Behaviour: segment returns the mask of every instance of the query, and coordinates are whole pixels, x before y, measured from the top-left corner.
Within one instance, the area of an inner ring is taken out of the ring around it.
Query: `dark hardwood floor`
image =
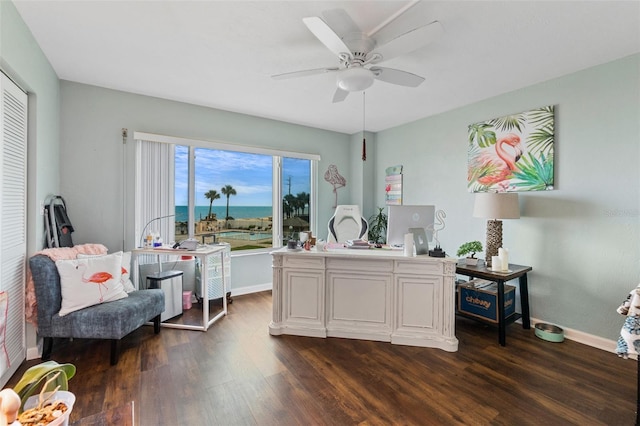
[[[507,327],[507,347],[497,345],[497,330],[468,319],[456,318],[456,334],[460,342],[458,352],[450,353],[440,350],[334,338],[323,339],[288,336],[273,337],[267,333],[271,315],[271,292],[235,297],[228,315],[205,332],[163,328],[159,336],[146,326],[123,339],[118,366],[109,366],[109,343],[90,340],[55,343],[53,360],[75,363],[78,372],[69,385],[77,397],[70,422],[134,400],[136,425],[153,425],[452,425],[632,425],[635,421],[636,397],[636,361],[619,359],[616,355],[573,342],[549,343],[535,337],[533,330],[523,330],[518,323]],[[7,386],[13,385],[27,367],[41,362],[33,359],[23,365]]]

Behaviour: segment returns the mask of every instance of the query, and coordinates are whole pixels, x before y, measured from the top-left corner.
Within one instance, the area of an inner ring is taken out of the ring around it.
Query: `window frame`
[[[318,164],[321,159],[319,154],[315,154],[236,144],[226,142],[201,140],[177,137],[141,132],[134,132],[134,139],[138,140],[188,146],[188,209],[189,215],[188,230],[189,238],[193,238],[195,229],[195,148],[230,151],[251,154],[271,155],[273,168],[272,179],[272,212],[273,216],[272,229],[272,247],[232,252],[232,255],[241,255],[266,252],[282,247],[284,238],[282,226],[283,218],[283,176],[282,172],[283,158],[290,158],[310,160],[310,202],[309,215],[310,229],[316,235],[317,201],[317,176]],[[173,207],[175,211],[175,199]]]

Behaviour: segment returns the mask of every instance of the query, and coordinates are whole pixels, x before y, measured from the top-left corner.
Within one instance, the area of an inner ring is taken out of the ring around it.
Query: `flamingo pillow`
[[[62,299],[59,315],[64,316],[74,311],[105,302],[117,300],[128,296],[124,289],[121,281],[122,259],[122,253],[116,253],[110,255],[80,259],[55,261],[60,276]]]
[[[131,259],[131,252],[122,252],[122,259],[121,280],[125,292],[129,293],[135,290],[135,287],[134,287],[130,277]]]
[[[131,252],[123,252],[121,251],[114,254],[120,253],[122,257],[121,280],[125,292],[129,293],[136,290],[131,280],[130,276],[131,256]],[[77,259],[84,259],[93,257],[93,258],[97,257],[106,256],[107,255],[100,254],[96,255],[92,254],[85,254],[77,253]]]

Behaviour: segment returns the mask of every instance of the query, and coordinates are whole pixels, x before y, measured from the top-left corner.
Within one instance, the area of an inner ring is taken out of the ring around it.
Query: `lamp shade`
[[[520,211],[517,193],[501,193],[487,192],[485,193],[476,193],[475,198],[473,214],[474,217],[493,219],[516,219],[520,218]]]

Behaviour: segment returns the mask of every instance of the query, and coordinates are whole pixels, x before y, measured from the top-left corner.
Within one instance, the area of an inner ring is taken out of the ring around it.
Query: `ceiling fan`
[[[356,30],[341,37],[320,17],[308,17],[302,19],[310,31],[331,51],[338,56],[339,66],[335,67],[305,70],[274,75],[273,79],[283,79],[300,77],[324,73],[337,73],[337,88],[333,97],[333,102],[342,102],[350,92],[365,90],[373,84],[374,80],[378,80],[393,84],[410,87],[417,87],[426,79],[422,77],[402,70],[377,66],[377,64],[416,50],[436,40],[443,32],[442,25],[437,21],[409,30],[385,43],[379,45],[373,35],[363,33],[353,25]]]

